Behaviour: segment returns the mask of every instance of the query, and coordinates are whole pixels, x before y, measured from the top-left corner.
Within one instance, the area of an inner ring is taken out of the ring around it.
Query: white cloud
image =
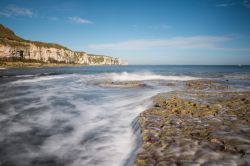
[[[8,17],[12,16],[8,13],[3,11],[0,11],[0,16]]]
[[[92,24],[93,22],[82,18],[80,17],[67,17],[68,20],[75,23],[80,24]]]
[[[32,17],[34,15],[32,11],[30,9],[18,7],[16,6],[8,5],[10,6],[8,6],[2,10],[0,12],[0,16],[8,17],[17,16],[21,16]]]
[[[219,48],[219,44],[227,41],[231,40],[231,38],[223,36],[194,36],[190,37],[177,37],[165,39],[147,39],[131,40],[114,43],[101,44],[97,44],[89,45],[90,48],[97,49],[101,49],[120,50],[130,50],[143,49],[161,47],[183,48],[202,48],[213,49],[217,49]]]

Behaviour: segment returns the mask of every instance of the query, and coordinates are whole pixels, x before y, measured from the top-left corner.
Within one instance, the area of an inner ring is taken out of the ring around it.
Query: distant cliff
[[[114,58],[109,56],[97,55],[90,54],[83,52],[76,52],[69,49],[63,46],[57,44],[40,42],[25,40],[15,35],[15,33],[6,27],[0,24],[0,60],[2,61],[6,60],[7,61],[12,61],[35,62],[51,63],[70,64],[94,65],[126,65],[127,62],[118,58]]]

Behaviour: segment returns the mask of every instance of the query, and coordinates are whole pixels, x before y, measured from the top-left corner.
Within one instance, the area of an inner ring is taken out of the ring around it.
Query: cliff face
[[[88,54],[84,52],[76,52],[66,48],[57,44],[46,43],[38,42],[34,42],[23,39],[17,36],[11,31],[7,28],[0,24],[0,59],[8,59],[29,60],[33,60],[48,63],[80,64],[87,65],[125,65],[128,63],[120,59],[107,56],[96,55]]]
[[[0,58],[17,58],[21,60],[23,59],[28,60],[35,60],[47,63],[72,63],[88,65],[124,65],[127,63],[118,58],[115,58],[106,56],[94,55],[90,55],[84,52],[76,52],[69,50],[61,48],[46,47],[40,46],[36,46],[35,44],[31,43],[18,43],[16,43],[21,45],[14,46],[1,44],[0,45]]]

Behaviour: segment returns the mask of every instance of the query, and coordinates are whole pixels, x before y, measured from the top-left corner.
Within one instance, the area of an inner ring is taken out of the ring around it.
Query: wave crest
[[[133,73],[124,72],[120,73],[112,73],[111,75],[111,79],[114,81],[139,81],[156,80],[162,80],[185,81],[199,79],[201,78],[196,77],[186,76],[182,76],[160,75],[152,73],[147,72],[143,73]]]

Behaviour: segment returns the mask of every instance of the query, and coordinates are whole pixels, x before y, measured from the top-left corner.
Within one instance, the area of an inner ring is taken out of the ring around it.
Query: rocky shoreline
[[[185,82],[180,90],[158,95],[153,98],[153,106],[143,112],[139,116],[139,123],[141,130],[141,145],[134,164],[136,166],[172,166],[215,165],[250,165],[250,90],[239,90],[231,88],[227,82],[227,79],[224,83],[210,80],[195,80]]]
[[[43,63],[27,62],[1,62],[0,60],[0,67],[3,68],[35,68],[52,67],[66,67],[83,66],[85,65],[77,64],[72,64],[68,63],[70,64],[58,63]]]

